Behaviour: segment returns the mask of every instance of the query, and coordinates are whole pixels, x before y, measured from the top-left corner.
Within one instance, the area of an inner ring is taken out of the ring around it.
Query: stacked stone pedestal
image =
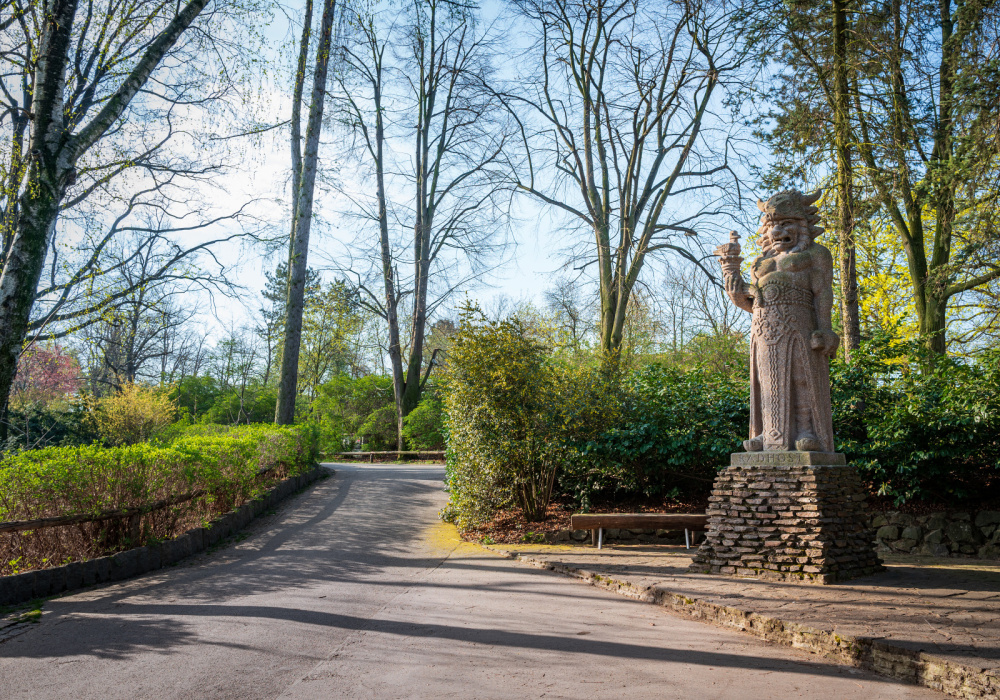
[[[812,452],[752,452],[732,454],[731,466],[717,476],[707,512],[709,519],[705,542],[701,544],[691,566],[691,571],[775,580],[792,580],[827,584],[872,574],[884,569],[874,550],[874,533],[867,525],[867,515],[862,486],[854,468],[847,465],[843,454]]]

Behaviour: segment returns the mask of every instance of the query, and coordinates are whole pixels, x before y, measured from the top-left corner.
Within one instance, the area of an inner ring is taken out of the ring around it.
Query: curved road
[[[100,587],[48,601],[41,622],[17,627],[0,642],[0,700],[179,698],[301,699],[310,698],[740,698],[944,698],[939,694],[824,662],[803,652],[769,645],[749,636],[673,616],[657,607],[631,601],[549,572],[523,567],[460,541],[435,515],[447,500],[441,489],[442,468],[429,466],[334,465],[338,473],[283,504],[277,512],[253,523],[242,541],[132,581]]]

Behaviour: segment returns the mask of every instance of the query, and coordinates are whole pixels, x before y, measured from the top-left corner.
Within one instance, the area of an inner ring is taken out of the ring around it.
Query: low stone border
[[[959,512],[941,511],[918,516],[893,511],[884,513],[872,513],[866,524],[873,530],[876,552],[880,554],[900,553],[927,556],[1000,560],[1000,511],[979,511]],[[605,542],[683,543],[683,531],[671,532],[664,530],[604,529]],[[588,530],[559,530],[554,532],[532,534],[524,542],[540,542],[543,538],[546,543],[585,542],[591,538]],[[700,542],[704,535],[699,532],[696,541]]]
[[[44,598],[96,584],[123,580],[173,564],[193,554],[203,551],[244,528],[255,518],[297,491],[331,471],[317,465],[312,470],[284,480],[277,484],[266,494],[214,520],[209,527],[194,528],[175,538],[152,545],[131,549],[111,555],[51,568],[31,571],[16,575],[0,577],[0,606],[15,605],[39,598]]]
[[[984,670],[961,665],[924,653],[900,647],[878,638],[840,636],[831,632],[681,595],[660,586],[641,588],[626,580],[620,580],[580,568],[551,562],[502,549],[497,546],[480,545],[495,554],[532,566],[580,579],[590,584],[633,599],[662,606],[686,617],[746,632],[771,642],[816,653],[836,662],[861,668],[901,681],[923,686],[961,698],[1000,698],[1000,677]]]

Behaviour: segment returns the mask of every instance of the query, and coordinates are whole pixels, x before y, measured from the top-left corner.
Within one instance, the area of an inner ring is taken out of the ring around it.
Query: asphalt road
[[[132,580],[47,601],[41,622],[18,627],[0,642],[0,700],[184,698],[296,699],[317,698],[734,698],[944,698],[939,694],[825,662],[805,653],[770,645],[743,634],[675,617],[653,606],[634,602],[549,572],[523,567],[462,542],[435,515],[447,499],[441,490],[442,468],[426,466],[335,465],[338,472],[251,526],[245,539],[182,564]]]

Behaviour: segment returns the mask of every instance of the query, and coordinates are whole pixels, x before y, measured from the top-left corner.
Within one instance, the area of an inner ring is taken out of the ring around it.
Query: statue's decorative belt
[[[813,295],[810,290],[779,282],[770,282],[760,287],[755,299],[755,307],[765,307],[779,305],[794,305],[813,306]]]

